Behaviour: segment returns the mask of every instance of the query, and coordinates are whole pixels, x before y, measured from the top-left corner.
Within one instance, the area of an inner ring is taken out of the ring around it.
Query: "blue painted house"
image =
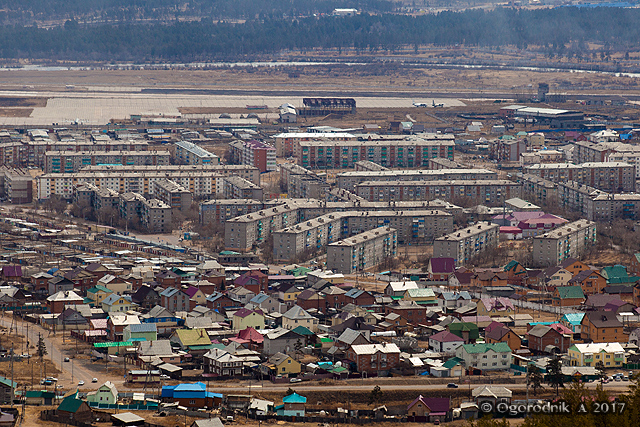
[[[200,382],[190,384],[181,384],[174,386],[163,386],[161,397],[163,401],[177,403],[182,406],[192,408],[211,408],[221,406],[223,395],[218,393],[207,392],[205,383]]]
[[[283,398],[283,405],[280,405],[275,408],[277,415],[304,417],[305,415],[305,406],[307,398],[300,395],[296,393],[293,393]]]

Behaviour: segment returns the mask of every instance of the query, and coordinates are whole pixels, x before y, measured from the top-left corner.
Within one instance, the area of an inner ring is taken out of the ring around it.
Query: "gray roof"
[[[221,421],[218,417],[214,417],[216,418],[205,419],[195,420],[191,426],[192,427],[224,427],[223,423]]]
[[[297,305],[296,305],[283,314],[283,318],[284,317],[288,319],[297,320],[311,319],[315,318],[308,313],[302,308]]]
[[[138,345],[138,354],[145,356],[162,356],[174,354],[169,340],[156,340],[154,341],[140,341]]]
[[[154,323],[139,323],[141,324],[136,324],[128,325],[127,328],[129,328],[131,333],[140,333],[153,332],[157,332],[157,325]]]
[[[343,342],[349,345],[351,345],[361,334],[361,332],[347,328],[337,339],[337,341]]]

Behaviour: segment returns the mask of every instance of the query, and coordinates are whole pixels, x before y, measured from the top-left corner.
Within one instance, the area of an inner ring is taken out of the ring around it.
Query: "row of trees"
[[[0,26],[0,37],[4,42],[0,47],[0,58],[51,58],[85,60],[192,61],[231,58],[272,53],[290,49],[337,48],[345,47],[374,51],[380,49],[393,50],[401,46],[433,44],[446,46],[459,43],[470,46],[518,46],[522,48],[532,45],[548,48],[573,44],[584,46],[588,42],[608,43],[611,47],[630,49],[637,47],[640,39],[640,10],[612,8],[560,8],[537,10],[498,9],[491,11],[473,10],[415,17],[389,14],[372,15],[364,14],[347,18],[272,19],[266,16],[240,24],[203,20],[199,22],[176,22],[166,25],[128,24],[83,26],[69,20],[64,26],[47,29],[30,26]]]

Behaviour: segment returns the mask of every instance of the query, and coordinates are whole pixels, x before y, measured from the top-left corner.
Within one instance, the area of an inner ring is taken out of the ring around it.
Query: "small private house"
[[[450,332],[445,330],[433,335],[429,337],[429,348],[436,352],[448,354],[455,354],[457,348],[465,343],[464,339]]]
[[[132,309],[136,304],[132,302],[131,296],[127,295],[123,295],[123,296],[113,293],[108,296],[102,301],[102,308],[106,313],[115,312],[119,312],[123,313],[128,311]]]
[[[40,406],[45,405],[52,405],[54,401],[55,397],[55,392],[51,391],[34,390],[30,390],[25,392],[25,403],[28,405]]]
[[[302,307],[295,305],[290,309],[282,315],[282,324],[283,328],[292,330],[298,327],[298,326],[302,326],[315,333],[319,332],[318,331],[318,319],[312,316],[306,311]]]
[[[232,320],[233,326],[235,330],[241,330],[245,329],[249,327],[256,329],[264,329],[265,325],[265,321],[263,312],[259,309],[250,310],[246,308],[242,308],[234,313]]]
[[[510,299],[503,297],[494,297],[490,298],[481,298],[477,305],[477,316],[507,316],[511,315],[515,313],[514,305]]]
[[[221,404],[223,395],[217,393],[207,392],[205,383],[199,382],[191,384],[186,383],[173,386],[162,386],[162,399],[175,403],[188,408],[212,408],[217,407]]]
[[[98,390],[87,393],[87,402],[90,406],[103,405],[110,405],[117,404],[118,400],[118,392],[115,386],[112,382],[108,381],[100,386]]]
[[[483,385],[472,390],[472,396],[475,402],[479,407],[486,402],[490,403],[494,409],[498,403],[505,403],[510,404],[512,397],[512,391],[502,386]]]
[[[79,422],[89,423],[92,421],[93,415],[92,410],[86,402],[78,398],[78,392],[76,392],[64,398],[57,408],[57,411],[60,419],[67,419]]]
[[[298,375],[301,371],[301,364],[290,356],[279,352],[269,357],[267,362],[263,363],[261,366],[261,370],[263,374],[275,377],[278,376],[286,377],[292,375]]]
[[[305,417],[305,407],[307,398],[300,395],[294,392],[294,393],[284,397],[283,400],[283,404],[276,407],[275,410],[277,415],[300,417]]]
[[[0,404],[10,404],[14,391],[17,387],[17,383],[13,382],[9,379],[0,376]]]
[[[492,344],[466,344],[457,348],[456,352],[456,356],[464,361],[466,367],[484,370],[505,370],[510,368],[512,357],[512,352],[508,344],[503,342]]]
[[[426,422],[435,423],[433,422],[443,423],[449,416],[451,401],[450,403],[450,398],[426,398],[420,395],[407,406],[407,415],[412,418],[414,422]]]
[[[153,341],[157,340],[157,327],[155,323],[142,323],[140,324],[128,325],[124,328],[123,333],[123,341]]]

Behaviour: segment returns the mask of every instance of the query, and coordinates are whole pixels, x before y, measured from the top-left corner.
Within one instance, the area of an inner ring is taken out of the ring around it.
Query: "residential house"
[[[268,292],[268,275],[265,274],[258,270],[252,270],[243,274],[233,281],[234,285],[244,287],[252,291],[256,295],[261,292]]]
[[[510,367],[512,359],[512,352],[508,344],[504,342],[490,344],[486,343],[480,344],[465,344],[459,347],[456,351],[456,357],[463,359],[467,369],[472,368],[483,370],[506,370]]]
[[[561,286],[557,287],[553,293],[552,305],[560,307],[573,307],[582,305],[585,301],[585,296],[581,286]]]
[[[362,331],[358,331],[348,328],[341,334],[336,338],[333,344],[337,348],[342,351],[346,351],[349,347],[353,345],[357,345],[370,344],[371,342],[368,336]]]
[[[55,276],[48,281],[48,294],[53,295],[59,292],[66,292],[74,290],[74,282],[68,279],[63,276]]]
[[[469,304],[472,300],[471,296],[468,291],[461,291],[457,292],[443,292],[439,293],[437,298],[438,302],[438,306],[442,308],[446,312],[455,310],[455,309]]]
[[[227,291],[227,296],[232,299],[238,301],[242,305],[246,305],[252,298],[256,296],[256,293],[245,287],[237,286]]]
[[[435,294],[433,290],[429,288],[425,288],[423,289],[410,289],[405,292],[403,299],[409,301],[413,301],[417,304],[423,306],[437,306],[438,301]]]
[[[172,312],[181,311],[190,311],[190,296],[180,289],[169,287],[160,293],[161,301],[161,305],[168,310]]]
[[[102,285],[118,295],[129,294],[133,293],[133,283],[123,280],[121,277],[112,275],[113,274],[107,274],[98,280],[98,284]]]
[[[279,286],[277,290],[279,299],[284,302],[287,307],[288,308],[292,307],[296,303],[298,295],[304,290],[294,284],[284,283]]]
[[[357,288],[353,288],[341,296],[341,301],[343,305],[352,304],[362,307],[370,306],[375,304],[375,298],[370,292]]]
[[[123,341],[127,342],[130,341],[153,341],[157,340],[157,325],[154,323],[140,323],[142,324],[127,325],[123,330]]]
[[[84,299],[77,294],[73,291],[60,291],[46,298],[47,305],[51,313],[62,313],[67,305],[76,305],[83,304]]]
[[[132,302],[138,305],[142,309],[146,310],[150,310],[154,307],[161,304],[162,302],[159,292],[150,286],[145,284],[139,287],[134,294],[131,295]]]
[[[285,416],[300,417],[305,417],[305,405],[307,400],[306,398],[294,392],[294,393],[284,397],[283,400],[283,404],[275,408],[277,415]]]
[[[480,407],[485,403],[489,403],[491,408],[495,408],[500,403],[511,404],[512,396],[512,391],[502,386],[484,385],[474,388],[472,391],[472,396],[476,404]]]
[[[26,405],[42,406],[45,405],[53,405],[57,394],[53,391],[33,390],[27,390],[25,394],[25,401]],[[4,425],[0,421],[0,426]],[[13,427],[13,422],[9,426]]]
[[[494,322],[485,329],[484,339],[485,338],[485,343],[492,344],[503,342],[507,343],[513,352],[520,349],[522,345],[522,338],[510,328],[498,322]]]
[[[91,306],[102,308],[102,301],[106,298],[113,293],[113,291],[100,284],[98,284],[91,288],[87,289],[86,294],[88,299],[92,301]]]
[[[545,353],[565,353],[571,344],[571,335],[565,334],[550,326],[538,324],[527,332],[528,338],[528,348],[536,354]]]
[[[237,377],[242,375],[243,371],[243,360],[224,350],[214,348],[204,355],[204,372],[213,374],[218,377]]]
[[[290,330],[283,328],[279,328],[270,331],[264,335],[263,352],[266,355],[272,355],[279,352],[288,354],[293,352],[297,342],[303,343],[305,338]]]
[[[431,257],[427,265],[427,276],[429,281],[435,281],[444,282],[448,281],[450,276],[455,272],[455,258],[437,257]]]
[[[589,266],[581,261],[574,258],[566,258],[559,266],[570,272],[574,276],[582,271],[590,270]]]
[[[261,370],[264,375],[275,377],[280,376],[285,377],[299,374],[301,371],[301,364],[293,358],[290,355],[278,352],[270,356],[267,361],[261,365]]]
[[[116,312],[126,312],[132,309],[136,305],[131,301],[131,296],[127,295],[123,295],[121,296],[115,293],[112,293],[103,300],[101,308],[107,313]]]
[[[113,405],[118,403],[118,392],[115,386],[112,382],[108,381],[102,385],[95,391],[87,393],[86,399],[90,406],[99,405]]]
[[[93,412],[86,402],[78,398],[78,391],[64,398],[57,408],[56,410],[60,419],[74,420],[74,422],[89,423],[93,420]]]
[[[277,297],[271,296],[261,292],[261,293],[257,295],[251,299],[248,305],[253,306],[250,308],[257,308],[261,309],[264,313],[284,313],[288,309],[285,304],[280,301]]]
[[[142,323],[151,323],[155,324],[158,335],[164,336],[168,336],[182,324],[183,320],[178,318],[171,312],[162,306],[156,305],[148,313],[141,316]]]
[[[346,359],[355,363],[356,370],[361,373],[366,372],[369,374],[377,373],[378,376],[386,376],[390,370],[395,368],[399,364],[400,354],[400,350],[396,344],[386,343],[380,344],[373,344],[353,345],[346,351]]]
[[[509,298],[499,297],[493,297],[489,298],[482,298],[478,301],[477,306],[477,316],[507,316],[511,315],[515,313],[515,309],[513,303]]]
[[[445,330],[435,334],[429,337],[429,349],[430,349],[436,352],[448,354],[455,354],[458,347],[464,344],[464,339]]]
[[[163,386],[162,391],[162,398],[187,408],[212,408],[218,406],[221,402],[222,395],[215,393],[207,392],[205,383],[200,382],[192,384],[181,384],[174,386]]]
[[[474,274],[471,278],[470,287],[482,288],[492,286],[504,286],[508,284],[508,273],[504,272],[498,272],[488,270],[490,271],[481,271]]]
[[[12,404],[12,400],[14,396],[14,392],[17,388],[17,383],[13,382],[9,379],[0,376],[0,404],[5,405]]]
[[[447,325],[447,330],[457,336],[464,340],[465,344],[474,343],[479,337],[479,330],[478,326],[474,323],[468,322],[454,322]]]
[[[426,421],[432,423],[436,422],[443,423],[449,416],[451,402],[449,397],[438,397],[426,398],[420,395],[407,406],[407,415],[417,421]]]
[[[548,289],[552,290],[557,287],[563,286],[567,286],[569,282],[573,277],[573,274],[567,270],[559,266],[552,266],[544,269],[540,278],[546,285]]]
[[[163,363],[179,364],[181,360],[179,353],[174,353],[169,340],[156,340],[154,341],[141,341],[137,343],[137,348],[136,353],[141,366],[160,359]]]
[[[595,343],[583,344],[577,343],[571,346],[568,350],[568,356],[571,366],[580,366],[595,367],[598,362],[602,362],[606,368],[621,368],[626,361],[625,351],[621,344],[616,342],[614,343],[609,342],[607,343]]]
[[[566,313],[561,317],[560,322],[561,324],[571,330],[573,334],[581,334],[581,324],[585,314],[583,313]]]
[[[326,311],[326,303],[324,295],[316,291],[311,288],[306,289],[299,294],[297,298],[296,305],[306,310],[314,309],[320,312]]]
[[[394,297],[402,297],[407,290],[412,289],[417,289],[419,288],[418,284],[414,281],[404,281],[400,282],[390,282],[385,288],[385,294]]]
[[[624,332],[622,323],[617,318],[614,312],[599,310],[595,310],[586,312],[581,324],[581,338],[587,342],[601,343],[626,342],[628,341],[628,335]]]
[[[221,313],[225,312],[226,309],[233,307],[239,307],[241,304],[238,302],[233,300],[226,295],[219,292],[217,292],[210,295],[206,298],[206,307],[217,311]]]
[[[124,328],[129,325],[140,324],[140,321],[137,315],[129,315],[117,313],[110,313],[107,322],[107,333],[111,341],[122,341],[124,333]]]
[[[38,295],[45,295],[50,294],[49,289],[49,281],[55,277],[45,272],[38,272],[30,276],[32,292]]]
[[[427,319],[426,314],[428,307],[422,306],[413,301],[399,300],[387,305],[384,307],[386,315],[393,313],[401,316],[409,323],[413,324],[415,326],[421,324],[426,324]]]
[[[179,288],[181,284],[182,278],[180,275],[171,270],[166,270],[156,274],[155,280],[158,284],[164,288],[173,287]]]
[[[265,325],[265,320],[264,313],[259,309],[250,310],[246,308],[242,308],[233,314],[232,322],[234,330],[241,330],[245,329],[249,327],[256,329],[264,329]]]
[[[211,348],[211,341],[207,333],[202,329],[193,330],[185,329],[178,329],[170,336],[169,340],[178,346],[183,351],[188,352],[194,356],[203,355]]]
[[[192,309],[199,305],[204,306],[206,303],[206,296],[204,292],[200,289],[194,286],[190,286],[182,291],[189,297],[189,310],[194,310]]]
[[[81,293],[86,293],[86,290],[96,285],[97,283],[98,277],[90,272],[86,270],[81,267],[77,267],[71,271],[64,274],[64,277],[74,283],[74,288],[78,289]]]
[[[316,334],[318,331],[318,319],[312,316],[302,308],[296,305],[290,309],[282,315],[282,326],[286,329],[294,329],[299,326],[303,326]]]
[[[592,270],[583,270],[576,274],[567,284],[571,286],[579,286],[582,288],[584,295],[600,294],[607,285],[607,281],[598,271]]]

